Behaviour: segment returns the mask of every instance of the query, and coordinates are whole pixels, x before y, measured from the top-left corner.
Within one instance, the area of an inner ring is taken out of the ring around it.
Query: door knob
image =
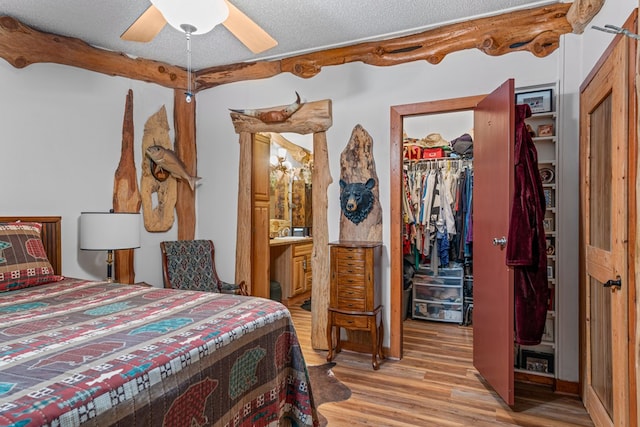
[[[507,243],[507,240],[505,236],[504,236],[501,238],[494,237],[493,240],[493,244],[494,246],[498,246],[499,245],[503,250]]]
[[[605,287],[616,287],[619,289],[621,289],[621,284],[622,286],[621,279],[618,275],[616,280],[609,280],[602,285]]]

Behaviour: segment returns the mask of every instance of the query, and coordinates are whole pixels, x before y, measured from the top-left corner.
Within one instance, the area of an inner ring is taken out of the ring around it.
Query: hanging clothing
[[[506,264],[514,268],[515,324],[515,341],[523,345],[532,345],[539,344],[543,333],[546,319],[549,293],[547,273],[546,242],[543,222],[546,206],[542,183],[538,168],[536,148],[526,127],[525,119],[532,115],[529,105],[516,105],[515,127],[516,131],[514,155],[515,162],[514,183],[514,195],[510,218],[506,258]]]

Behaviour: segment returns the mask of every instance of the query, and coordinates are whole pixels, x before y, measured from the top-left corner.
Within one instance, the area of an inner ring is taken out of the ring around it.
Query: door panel
[[[583,401],[597,426],[629,426],[628,332],[627,229],[627,187],[628,106],[627,75],[629,57],[626,38],[619,38],[617,42],[587,85],[582,90],[580,99],[581,199],[581,223],[582,253],[581,289],[586,325],[583,331],[584,353],[583,380]],[[603,286],[608,280],[621,279],[622,288]]]
[[[513,273],[506,265],[506,250],[502,246],[493,244],[493,239],[508,236],[509,216],[513,191],[513,158],[515,126],[514,80],[509,80],[480,102],[474,111],[474,179],[473,202],[474,302],[473,322],[474,326],[474,344],[473,351],[474,365],[487,381],[509,405],[514,405],[514,306]]]

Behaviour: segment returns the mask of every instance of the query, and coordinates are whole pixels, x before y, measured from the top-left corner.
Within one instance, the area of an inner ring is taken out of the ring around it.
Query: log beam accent
[[[559,36],[573,31],[577,32],[584,28],[602,4],[604,0],[578,0],[573,12],[576,16],[570,25],[567,14],[572,3],[560,3],[452,24],[411,35],[387,40],[368,42],[345,47],[330,49],[279,60],[251,62],[225,65],[204,69],[194,73],[196,91],[234,82],[269,78],[286,71],[303,78],[310,78],[319,73],[322,67],[358,61],[377,66],[388,66],[420,60],[424,60],[437,65],[447,54],[461,50],[477,48],[489,55],[502,55],[517,51],[528,51],[539,57],[547,56],[559,47]],[[37,31],[8,16],[2,16],[0,20],[0,56],[17,68],[22,68],[32,63],[49,62],[73,66],[107,74],[149,82],[176,89],[186,89],[186,69],[151,60],[130,58],[123,54],[92,47],[81,40]]]
[[[370,65],[381,66],[390,66],[420,60],[425,60],[432,64],[438,64],[448,54],[457,51],[476,48],[494,57],[517,51],[528,51],[539,57],[546,57],[559,47],[559,37],[573,30],[566,17],[571,3],[559,3],[551,5],[462,22],[425,31],[417,34],[381,41],[368,42],[301,55],[276,61],[249,63],[203,69],[197,73],[197,85],[199,90],[237,81],[267,78],[283,72],[289,72],[299,77],[310,78],[318,74],[322,67],[360,61]]]
[[[604,4],[604,0],[575,0],[567,13],[567,21],[571,24],[573,33],[578,34],[582,34],[587,25],[600,10]]]
[[[16,68],[22,68],[35,63],[54,63],[76,67],[113,76],[119,76],[152,83],[171,88],[187,88],[187,72],[182,68],[160,62],[140,58],[134,59],[123,54],[93,47],[79,39],[42,32],[29,27],[9,16],[0,16],[0,56]]]
[[[307,78],[315,76],[323,66],[344,64],[349,62],[360,61],[370,65],[387,66],[421,60],[425,60],[432,64],[439,64],[447,54],[457,51],[476,48],[489,55],[498,56],[517,51],[528,51],[539,57],[545,57],[558,48],[560,35],[571,32],[571,27],[565,17],[570,4],[562,3],[548,6],[462,22],[391,40],[370,42],[303,55],[282,60],[282,72],[288,71],[300,77]]]
[[[188,173],[193,176],[197,175],[197,160],[196,137],[195,120],[196,98],[192,97],[191,102],[187,103],[183,90],[174,90],[174,125],[175,135],[174,150],[178,158],[183,162]],[[176,211],[178,223],[178,240],[192,240],[195,236],[196,217],[195,200],[195,189],[192,191],[186,180],[178,180]]]
[[[134,152],[133,96],[131,88],[126,97],[123,123],[121,153],[120,161],[114,176],[113,207],[114,212],[121,212],[136,213],[140,211],[141,203],[141,196],[138,188]],[[119,283],[131,284],[135,283],[134,259],[134,249],[127,249],[125,250],[116,250],[114,254],[115,260],[115,280]]]
[[[265,123],[254,117],[235,112],[230,112],[235,131],[239,134],[243,132],[251,133],[266,132],[291,132],[305,135],[312,133],[323,132],[329,129],[332,124],[332,119],[331,104],[330,100],[323,100],[303,104],[290,118],[283,122],[277,123]],[[282,109],[287,106],[278,106],[265,109],[258,109],[258,111],[266,111]]]
[[[241,63],[220,66],[208,68],[197,71],[194,79],[196,88],[198,91],[230,83],[241,81],[263,79],[275,76],[282,72],[279,59],[274,61],[265,61]]]

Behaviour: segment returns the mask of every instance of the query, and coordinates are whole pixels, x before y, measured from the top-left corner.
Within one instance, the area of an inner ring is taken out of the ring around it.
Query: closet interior
[[[469,111],[405,118],[403,125],[403,230],[402,235],[404,286],[405,318],[450,322],[468,325],[472,324],[473,297],[472,252],[473,137],[473,113]]]
[[[473,325],[473,183],[474,174],[473,143],[474,113],[470,110],[403,117],[403,154],[402,235],[404,294],[404,319],[450,322],[469,327]],[[533,114],[527,121],[538,155],[538,164],[547,205],[544,220],[544,228],[547,244],[547,274],[550,293],[545,331],[540,344],[533,346],[514,344],[514,367],[516,371],[554,379],[557,363],[556,310],[559,261],[558,246],[558,208],[556,202],[561,195],[557,176],[558,154],[556,85],[545,85],[516,90],[516,103],[529,103]]]

